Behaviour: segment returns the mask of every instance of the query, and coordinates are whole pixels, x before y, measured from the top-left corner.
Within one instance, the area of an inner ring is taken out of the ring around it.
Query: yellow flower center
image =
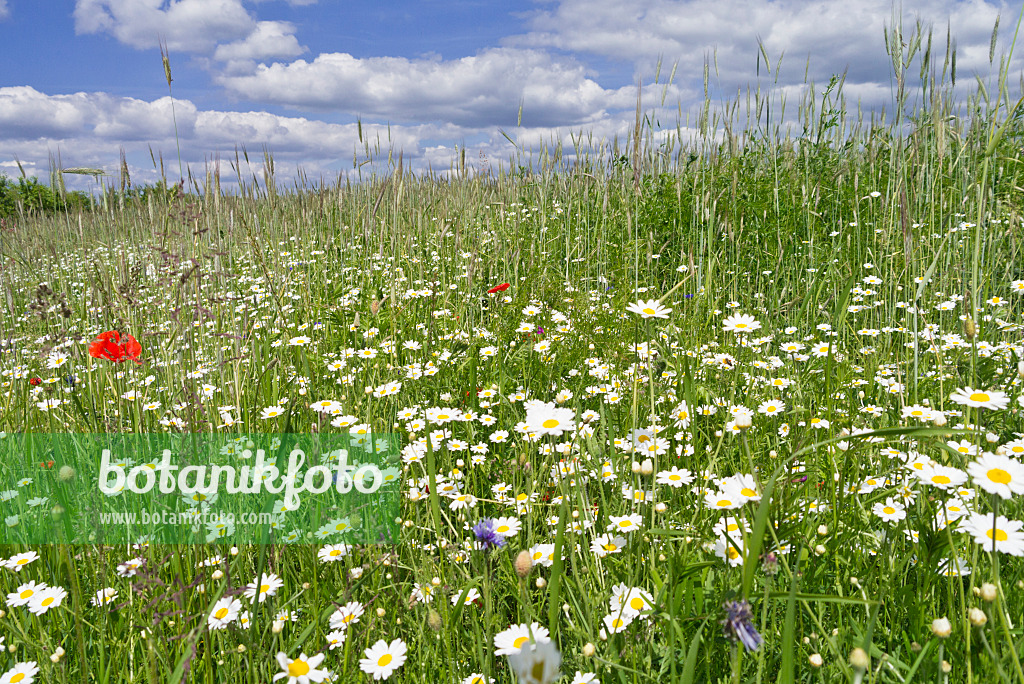
[[[25,673],[15,673],[9,681],[13,684],[17,684],[25,679]]]
[[[336,549],[332,549],[329,553],[330,556],[335,557],[342,555],[340,551]]]
[[[619,526],[623,528],[627,528],[631,526],[632,522],[629,519],[620,521]]]
[[[757,492],[750,488],[744,488],[740,490],[742,495],[749,497],[753,497],[757,496]]]
[[[997,468],[993,468],[986,473],[988,478],[993,482],[1000,484],[1007,484],[1011,482],[1011,474],[1005,470]]]
[[[990,401],[990,397],[987,393],[981,392],[973,392],[969,397],[970,400],[976,402],[986,402]]]
[[[55,599],[52,597],[47,597],[41,601],[41,605],[45,607],[47,607],[53,603]]]
[[[228,615],[229,611],[227,607],[223,607],[215,612],[214,617],[218,619],[223,619]]]
[[[617,545],[610,543],[603,546],[604,550],[611,552],[617,550]]]
[[[31,597],[35,592],[31,589],[27,589],[22,591],[18,596],[22,599],[26,599]]]
[[[651,307],[647,307],[643,309],[643,313],[647,315],[655,315],[656,311],[652,308]]]
[[[513,647],[517,649],[521,648],[522,645],[530,639],[526,636],[521,636],[513,641]]]
[[[389,653],[385,653],[379,658],[378,663],[378,667],[385,667],[391,663],[394,657]]]
[[[731,505],[732,503],[730,500],[726,499],[722,499],[718,501],[717,501],[716,505],[719,507],[727,507]]]
[[[297,677],[305,675],[310,671],[310,667],[305,661],[299,660],[295,660],[290,663],[288,669],[288,674],[292,677]]]
[[[270,585],[266,584],[262,584],[260,588],[260,593],[265,593],[269,591],[270,589]]]
[[[883,508],[883,512],[886,514],[894,514],[896,511],[896,509],[890,506],[887,506]]]
[[[558,420],[551,418],[549,418],[542,423],[542,426],[547,429],[551,429],[556,427],[560,424]]]
[[[949,484],[951,481],[949,477],[944,475],[938,475],[932,477],[932,481],[938,484]]]
[[[995,541],[1005,541],[1008,539],[1008,535],[1005,531],[1000,529],[994,530],[995,536]],[[993,529],[986,530],[986,535],[989,539],[993,539]]]
[[[638,597],[631,599],[629,606],[633,609],[639,611],[645,607],[645,603],[643,599]]]

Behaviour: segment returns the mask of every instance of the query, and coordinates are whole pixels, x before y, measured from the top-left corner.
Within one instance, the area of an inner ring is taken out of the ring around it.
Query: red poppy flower
[[[48,469],[52,468],[54,464],[54,460],[50,460],[45,462],[41,462],[39,465],[41,468]]]
[[[130,359],[138,363],[142,363],[137,359],[141,353],[141,346],[135,338],[128,334],[122,335],[117,331],[108,331],[100,334],[89,346],[89,354],[93,357],[119,363]]]
[[[42,382],[41,378],[37,377],[34,377],[29,380],[29,384],[33,386],[37,386],[41,384]]]
[[[493,294],[499,292],[503,292],[510,287],[510,283],[504,283],[499,285],[498,285],[487,290],[487,294]]]

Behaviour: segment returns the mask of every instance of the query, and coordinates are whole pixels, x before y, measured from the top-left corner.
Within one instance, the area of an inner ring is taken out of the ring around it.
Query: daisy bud
[[[993,433],[988,432],[985,437],[987,442],[991,444],[991,443],[995,443],[999,441],[999,436]]]
[[[308,582],[305,582],[301,585],[303,590],[309,590],[311,586],[312,585]]]
[[[716,430],[715,433],[715,437],[717,438],[721,438],[723,434],[722,430]]]
[[[278,634],[282,632],[284,627],[284,622],[280,621],[274,621],[272,625],[272,631],[274,634]]]
[[[220,569],[216,569],[211,575],[212,579],[217,580],[223,578],[224,574]]]
[[[981,586],[980,593],[983,600],[990,603],[996,600],[998,593],[996,586],[990,583],[985,583]]]
[[[362,576],[363,572],[363,567],[355,567],[350,570],[350,577],[354,580],[358,580]]]
[[[237,556],[239,552],[238,548],[233,546],[230,550],[230,555],[233,556]]]
[[[644,460],[640,467],[640,473],[645,476],[650,476],[653,472],[653,461],[649,458]]]
[[[58,657],[62,657],[66,654],[65,650],[61,647],[57,646],[54,652]]]
[[[535,583],[536,587],[539,589],[543,589],[547,584],[546,580],[542,577],[538,577]]]
[[[56,653],[52,653],[49,657],[52,662],[56,664],[60,661],[60,655],[59,657]]]
[[[951,664],[947,660],[943,660],[940,666],[942,673],[946,674],[950,673],[952,668]]]
[[[1019,361],[1017,367],[1017,373],[1019,377],[1024,378],[1024,361]]]
[[[747,429],[751,427],[752,423],[750,415],[744,413],[738,414],[735,419],[735,426],[740,429]]]
[[[808,659],[811,666],[816,668],[820,668],[823,664],[823,658],[819,653],[815,653],[810,655]]]
[[[850,576],[850,584],[856,588],[860,588],[860,583],[858,578],[854,576]]]
[[[773,459],[777,458],[778,454],[776,450],[770,450],[769,453],[769,457]]]
[[[826,536],[828,533],[828,529],[826,525],[820,525],[817,529],[817,534],[822,536]]]
[[[931,624],[931,630],[935,636],[944,639],[950,636],[951,632],[951,625],[949,621],[945,616],[934,620]]]
[[[522,550],[516,557],[514,564],[515,573],[521,578],[525,578],[529,574],[532,567],[532,562],[530,553],[526,550]]]
[[[849,664],[855,668],[864,669],[866,670],[870,665],[870,657],[863,649],[858,647],[852,650],[849,656]]]
[[[640,464],[636,461],[633,461],[631,465],[631,470],[633,474],[638,474],[641,472],[641,468]]]
[[[659,513],[663,513],[667,510],[667,506],[664,502],[660,502],[655,505],[655,511]]]
[[[241,654],[245,652],[246,648],[245,644],[238,644],[237,648],[236,646],[236,651]]]
[[[944,427],[947,423],[947,419],[943,413],[937,413],[933,419],[933,424],[937,427]]]
[[[984,626],[987,622],[987,616],[985,612],[977,608],[971,608],[968,613],[969,620],[972,625],[979,627]]]
[[[436,577],[432,578],[431,583],[434,587],[440,586],[441,584],[441,580],[439,577]]]
[[[386,612],[384,608],[380,607],[376,608],[376,613],[379,618],[383,618],[385,616]]]
[[[583,647],[582,652],[585,657],[591,657],[596,653],[596,648],[593,643],[587,642]]]
[[[815,546],[814,550],[815,554],[820,556],[825,554],[827,550],[823,545],[820,544]]]
[[[865,392],[863,390],[859,390],[857,395],[859,399],[864,399],[866,395],[865,396]]]

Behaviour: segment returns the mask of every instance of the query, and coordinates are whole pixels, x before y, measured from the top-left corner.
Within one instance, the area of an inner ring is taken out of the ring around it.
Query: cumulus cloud
[[[9,17],[10,11],[6,0],[0,0],[0,20],[3,20]]]
[[[343,53],[321,54],[312,61],[299,60],[286,64],[261,65],[249,74],[221,76],[217,81],[237,97],[292,107],[322,109],[398,121],[445,121],[465,126],[516,125],[521,103],[524,123],[545,126],[582,123],[599,118],[609,109],[632,105],[635,95],[634,88],[605,89],[590,77],[583,64],[539,50],[491,48],[472,56],[451,60],[393,57],[359,58]]]
[[[7,172],[17,156],[29,171],[48,168],[49,154],[59,155],[65,165],[106,169],[112,176],[117,176],[120,148],[125,148],[134,181],[153,181],[160,175],[150,162],[150,148],[166,160],[174,159],[180,142],[183,161],[199,171],[217,156],[234,161],[236,149],[247,148],[258,176],[258,161],[265,146],[273,155],[279,179],[291,179],[300,165],[310,178],[320,174],[331,180],[337,173],[352,169],[353,157],[364,160],[364,146],[356,123],[339,124],[256,111],[202,110],[185,98],[172,100],[178,129],[176,137],[169,96],[150,101],[101,93],[47,94],[27,86],[0,88],[0,172]],[[387,159],[387,149],[403,153],[407,169],[445,173],[456,165],[461,149],[468,146],[470,170],[481,171],[507,164],[518,150],[562,144],[565,158],[572,158],[576,146],[608,152],[612,137],[625,138],[635,115],[629,109],[603,114],[584,124],[524,127],[505,131],[516,141],[514,146],[495,127],[475,128],[449,123],[394,125],[362,123],[362,140],[383,151],[378,161]],[[75,178],[68,181],[79,186],[92,180]],[[221,173],[232,174],[226,164]]]
[[[980,0],[924,0],[914,3],[913,10],[894,17],[890,0],[777,0],[771,3],[746,0],[636,0],[626,3],[615,0],[561,0],[552,7],[535,12],[527,19],[528,33],[507,39],[509,45],[547,49],[553,48],[631,63],[646,73],[661,59],[669,65],[679,62],[678,76],[685,80],[701,79],[706,58],[717,64],[717,80],[725,91],[753,80],[760,38],[773,64],[783,55],[782,83],[802,82],[807,67],[809,79],[821,82],[833,74],[848,72],[848,83],[888,83],[892,68],[885,50],[884,28],[900,18],[908,35],[918,19],[934,26],[937,49],[944,50],[946,25],[950,25],[958,45],[958,69],[967,74],[974,69],[987,71],[989,38],[998,13],[1011,14],[1006,5]]]
[[[215,50],[213,59],[226,62],[243,62],[258,61],[279,58],[293,58],[307,51],[299,43],[294,34],[295,26],[287,22],[275,21],[260,21],[252,32],[242,40],[220,45]]]
[[[107,33],[126,45],[141,49],[157,47],[162,40],[170,50],[200,53],[213,53],[216,60],[230,62],[291,58],[306,51],[296,40],[294,24],[281,21],[257,21],[242,4],[242,0],[77,0],[74,13],[76,32],[81,33]]]

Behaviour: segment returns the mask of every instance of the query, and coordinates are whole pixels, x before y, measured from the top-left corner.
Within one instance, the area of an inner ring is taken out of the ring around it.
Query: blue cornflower
[[[473,527],[473,532],[481,549],[485,550],[492,547],[497,548],[502,548],[505,544],[505,538],[500,534],[495,531],[494,521],[488,518],[484,518]]]

